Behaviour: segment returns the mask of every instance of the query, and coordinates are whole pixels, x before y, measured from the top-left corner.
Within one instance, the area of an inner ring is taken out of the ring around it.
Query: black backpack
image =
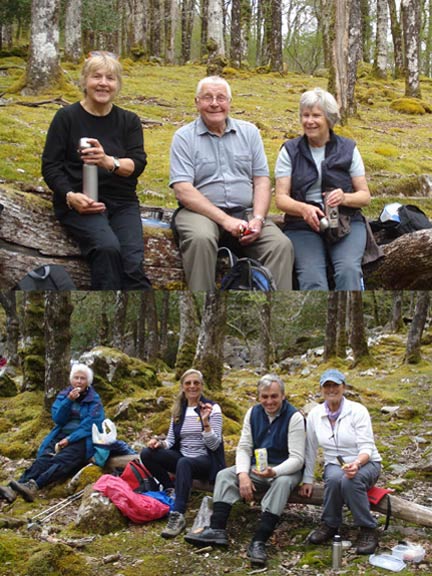
[[[230,267],[221,280],[221,290],[241,290],[264,291],[275,291],[276,287],[270,270],[264,266],[259,261],[245,257],[237,258],[226,246],[218,249],[218,256],[228,255]]]
[[[21,290],[26,291],[39,290],[43,291],[54,290],[59,290],[63,291],[76,289],[75,285],[65,268],[60,265],[44,265],[30,272],[19,281],[13,290]]]
[[[382,221],[381,217],[377,220],[369,222],[373,233],[378,233],[378,243],[387,243],[405,234],[415,232],[424,229],[432,228],[432,224],[424,212],[416,206],[407,204],[399,206],[397,213],[399,221],[393,219]]]

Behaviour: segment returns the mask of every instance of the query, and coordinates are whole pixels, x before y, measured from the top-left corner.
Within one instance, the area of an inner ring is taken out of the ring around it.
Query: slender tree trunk
[[[377,0],[377,17],[376,32],[375,49],[373,69],[375,76],[383,79],[387,77],[387,58],[388,54],[387,47],[388,23],[388,5],[387,0]]]
[[[420,13],[420,0],[401,0],[403,28],[403,33],[405,52],[405,96],[412,97],[421,98],[420,79],[420,26],[421,22]]]
[[[160,349],[160,357],[165,360],[167,355],[168,349],[168,329],[169,313],[170,293],[167,289],[162,292],[162,306],[160,324],[160,333],[159,335],[160,341],[159,345]]]
[[[201,58],[204,54],[207,54],[208,26],[208,0],[200,0],[201,10],[201,42],[200,46],[201,46],[200,54]]]
[[[263,3],[258,0],[256,10],[256,46],[255,65],[257,66],[262,64],[263,38],[262,29],[263,7]]]
[[[348,83],[348,59],[349,39],[348,35],[349,29],[349,17],[351,5],[351,0],[334,0],[334,26],[332,30],[332,64],[329,77],[329,91],[333,93],[339,105],[342,124],[345,124],[347,120],[349,107],[348,102],[348,93],[347,89]]]
[[[390,327],[391,331],[396,333],[401,331],[403,327],[402,309],[403,301],[403,291],[399,290],[392,291],[392,301],[393,299],[392,312],[390,322]]]
[[[146,304],[146,321],[148,337],[147,338],[147,344],[146,357],[148,362],[153,362],[160,358],[158,319],[155,295],[155,290],[149,290],[144,293]]]
[[[347,324],[346,319],[347,313],[348,293],[345,291],[339,291],[338,296],[337,324],[336,347],[336,355],[337,357],[345,359],[346,355],[346,351],[348,342],[347,329]]]
[[[328,293],[327,308],[327,313],[325,337],[324,350],[324,361],[328,360],[336,355],[336,345],[337,323],[338,297],[338,292],[334,291]]]
[[[73,309],[70,291],[48,291],[45,296],[45,312],[44,316],[45,330],[45,406],[49,409],[56,396],[60,390],[67,386],[70,369],[70,347],[71,339],[70,322]]]
[[[323,50],[324,67],[330,69],[332,61],[332,38],[331,29],[334,16],[333,11],[333,4],[334,0],[321,0],[321,1],[316,14],[317,20],[319,24],[319,29],[321,30]]]
[[[360,0],[361,16],[362,38],[362,61],[369,63],[371,59],[370,53],[371,51],[370,49],[372,32],[371,27],[370,0]]]
[[[115,306],[115,310],[112,333],[112,342],[114,347],[123,350],[125,342],[125,337],[126,319],[128,303],[128,291],[117,291],[116,294]]]
[[[417,298],[414,315],[410,328],[407,339],[405,358],[405,363],[412,364],[416,364],[420,362],[421,358],[421,340],[428,313],[430,302],[430,291],[419,291],[417,294]]]
[[[61,79],[61,69],[59,61],[59,14],[60,0],[32,0],[31,23],[31,31],[29,55],[26,71],[24,94],[36,94],[56,84]]]
[[[231,32],[230,61],[231,66],[238,68],[240,68],[241,64],[242,53],[241,48],[241,0],[232,0],[231,21]]]
[[[0,305],[4,308],[6,315],[6,352],[8,363],[13,366],[18,366],[19,362],[18,350],[19,334],[19,323],[16,302],[16,291],[0,291]]]
[[[282,45],[282,0],[272,0],[271,4],[272,20],[271,53],[271,70],[275,72],[283,72]]]
[[[184,371],[192,367],[196,351],[199,331],[197,311],[194,298],[192,292],[186,290],[179,293],[179,305],[180,321],[179,338],[175,365],[176,377],[179,378]]]
[[[223,366],[223,346],[225,334],[226,308],[226,294],[220,291],[210,291],[206,295],[203,314],[194,362],[194,366],[201,370],[204,376],[206,384],[209,389],[221,389]]]
[[[224,27],[222,3],[222,0],[208,0],[208,30],[207,47],[212,57],[221,56],[225,56],[224,35]]]
[[[424,74],[429,77],[431,76],[431,69],[432,47],[432,0],[428,0],[427,13],[426,20],[428,21],[425,23],[426,29],[425,45],[424,54]]]
[[[82,57],[82,43],[81,39],[82,21],[82,0],[68,0],[66,5],[65,22],[64,45],[64,55],[66,60],[77,63]]]
[[[191,40],[193,24],[193,0],[182,0],[181,5],[181,20],[182,24],[181,43],[182,64],[184,64],[190,59],[191,53]]]
[[[145,336],[146,320],[146,301],[145,292],[141,291],[139,297],[139,310],[137,322],[136,333],[136,353],[137,357],[143,360],[147,359],[146,358],[145,353],[145,348],[146,340]]]
[[[259,318],[260,326],[258,347],[257,356],[255,359],[255,364],[268,372],[273,359],[273,353],[271,335],[271,324],[272,302],[272,293],[268,291],[265,295],[265,301],[259,304]]]
[[[348,81],[347,86],[347,111],[349,116],[355,116],[357,113],[357,105],[355,97],[355,89],[357,77],[357,70],[358,64],[361,60],[362,56],[361,19],[361,11],[360,0],[351,0],[351,8],[349,18],[349,34],[348,41],[349,45],[348,52],[348,62],[347,77]]]
[[[350,344],[352,348],[354,358],[353,365],[354,366],[358,365],[363,359],[368,357],[369,353],[365,334],[364,325],[363,311],[362,292],[358,291],[353,291],[349,292],[350,310],[351,330],[350,335]]]
[[[37,390],[44,390],[45,374],[45,346],[44,323],[44,292],[33,291],[31,292],[23,292],[23,311],[21,327],[21,338],[19,347],[19,351],[23,373],[22,391]]]
[[[177,4],[175,0],[165,0],[165,59],[166,63],[170,64],[174,64],[175,60],[175,42],[176,24]]]
[[[404,65],[403,44],[401,24],[397,14],[396,1],[394,0],[388,0],[390,15],[390,19],[394,58],[394,78],[399,79],[404,77]]]

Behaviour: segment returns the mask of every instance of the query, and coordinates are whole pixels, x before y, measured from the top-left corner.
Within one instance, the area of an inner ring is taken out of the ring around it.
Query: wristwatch
[[[115,173],[120,167],[120,162],[118,157],[113,156],[113,168],[111,170],[112,173]]]
[[[254,213],[253,218],[253,219],[260,220],[263,225],[265,224],[265,217],[260,215],[255,215]]]

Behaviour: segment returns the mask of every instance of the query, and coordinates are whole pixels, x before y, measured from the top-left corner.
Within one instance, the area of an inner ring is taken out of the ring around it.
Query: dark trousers
[[[135,290],[141,290],[150,289],[151,285],[144,273],[143,268],[144,247],[142,226],[138,202],[133,200],[129,201],[118,202],[104,200],[107,209],[104,213],[96,214],[80,214],[74,210],[60,211],[56,214],[61,223],[78,243],[82,253],[89,263],[91,272],[91,285],[93,290],[116,290],[120,289]]]
[[[57,454],[54,453],[55,444],[63,437],[58,436],[51,441],[44,451],[22,475],[19,479],[19,482],[26,482],[31,479],[35,480],[40,489],[50,483],[63,480],[71,476],[77,472],[87,463],[86,454],[86,440],[84,439],[69,445],[64,448]]]
[[[174,510],[183,514],[185,513],[190,494],[193,479],[208,480],[211,464],[211,460],[210,456],[200,456],[193,458],[183,456],[180,452],[170,449],[152,449],[146,448],[142,450],[140,457],[143,463],[149,470],[161,483],[165,489],[174,487],[169,473],[175,474],[175,501]]]

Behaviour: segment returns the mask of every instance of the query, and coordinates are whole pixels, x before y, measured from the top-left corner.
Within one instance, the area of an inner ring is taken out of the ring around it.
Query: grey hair
[[[85,364],[81,363],[74,363],[71,368],[69,379],[71,383],[74,376],[76,372],[83,372],[86,374],[87,378],[87,383],[89,387],[92,384],[94,375],[93,370]]]
[[[223,78],[219,76],[209,76],[199,81],[197,87],[195,96],[198,98],[202,90],[203,84],[213,84],[218,85],[216,84],[222,85],[226,88],[227,94],[230,100],[232,99],[232,94],[230,86],[228,82]]]
[[[259,381],[257,387],[257,391],[258,395],[265,389],[269,388],[274,382],[278,384],[282,394],[285,394],[285,387],[283,382],[281,378],[274,374],[265,374]]]
[[[197,374],[198,377],[202,385],[204,380],[203,374],[198,370],[192,368],[187,370],[181,375],[180,379],[180,383],[183,384],[184,380],[188,375],[193,374]]]
[[[300,99],[300,110],[299,114],[301,122],[302,113],[306,109],[311,109],[317,105],[323,112],[331,129],[340,119],[339,107],[333,95],[327,91],[326,91],[318,87],[314,89],[304,92]]]

